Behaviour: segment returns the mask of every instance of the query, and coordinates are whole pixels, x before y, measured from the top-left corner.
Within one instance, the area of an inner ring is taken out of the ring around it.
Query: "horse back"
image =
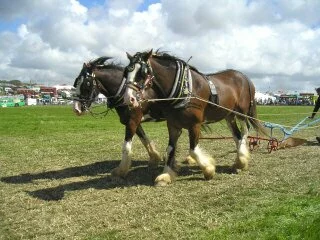
[[[217,93],[219,101],[219,105],[209,105],[210,110],[208,111],[211,118],[220,118],[223,119],[227,115],[232,112],[227,110],[230,110],[239,112],[243,114],[249,114],[250,109],[254,96],[255,89],[251,81],[242,73],[238,71],[234,70],[224,70],[226,71],[219,72],[212,74],[207,75],[209,81],[212,81],[216,88]],[[210,114],[213,110],[214,113]]]

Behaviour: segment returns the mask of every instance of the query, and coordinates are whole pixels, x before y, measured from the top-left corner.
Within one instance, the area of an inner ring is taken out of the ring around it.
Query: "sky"
[[[152,49],[166,51],[187,61],[191,57],[189,63],[204,73],[211,73],[228,69],[233,69],[243,72],[253,81],[257,91],[264,92],[294,91],[315,93],[315,88],[320,86],[320,0],[314,0],[188,0],[18,0],[0,0],[0,80],[17,80],[53,86],[59,84],[72,84],[82,68],[82,64],[100,56],[108,56],[125,65],[129,63],[125,52],[132,54]]]

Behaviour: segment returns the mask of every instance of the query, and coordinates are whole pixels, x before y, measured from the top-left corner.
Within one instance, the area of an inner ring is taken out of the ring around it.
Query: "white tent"
[[[263,104],[266,104],[272,102],[274,103],[276,99],[276,97],[272,96],[271,95],[258,92],[255,93],[255,98],[256,102]]]

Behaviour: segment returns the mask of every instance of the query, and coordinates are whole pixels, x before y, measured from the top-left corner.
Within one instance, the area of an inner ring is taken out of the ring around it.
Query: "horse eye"
[[[128,71],[130,72],[134,70],[134,65],[129,65],[127,68]]]

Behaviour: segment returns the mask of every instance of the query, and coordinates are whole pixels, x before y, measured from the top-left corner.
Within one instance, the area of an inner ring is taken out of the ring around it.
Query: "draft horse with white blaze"
[[[198,145],[200,129],[202,123],[212,123],[225,119],[232,133],[237,149],[237,154],[233,168],[247,170],[250,156],[247,142],[248,130],[250,123],[256,130],[264,132],[262,125],[256,119],[256,107],[254,99],[255,92],[255,88],[253,84],[245,75],[238,71],[232,70],[228,70],[212,74],[205,75],[201,73],[195,68],[189,65],[184,61],[178,58],[165,53],[159,53],[153,54],[152,50],[148,52],[137,53],[133,56],[127,53],[130,62],[126,69],[127,86],[124,98],[125,102],[134,109],[139,108],[140,104],[144,100],[150,102],[157,101],[157,105],[161,105],[166,118],[169,135],[169,140],[166,157],[166,165],[162,174],[157,177],[155,181],[155,185],[166,185],[172,182],[176,174],[174,170],[175,160],[176,145],[182,129],[187,129],[189,134],[190,156],[195,159],[203,172],[205,179],[212,179],[215,172],[215,167],[213,158],[208,156]],[[218,98],[218,104],[212,104],[214,91],[216,91]],[[237,123],[239,121],[240,130]],[[142,101],[139,101],[140,96]]]
[[[76,95],[74,99],[74,110],[79,116],[89,109],[93,101],[95,100],[99,93],[101,93],[107,97],[107,104],[108,108],[115,109],[120,119],[120,121],[125,127],[125,136],[122,151],[122,160],[117,168],[113,169],[112,174],[113,176],[122,177],[126,177],[131,165],[131,157],[132,139],[136,133],[145,147],[149,155],[149,166],[156,167],[161,158],[153,143],[149,139],[145,133],[141,125],[141,119],[144,113],[143,109],[139,108],[130,111],[127,105],[123,105],[123,96],[125,89],[125,81],[123,78],[124,67],[118,64],[112,63],[105,64],[105,60],[112,59],[109,57],[101,57],[84,64],[79,76],[75,79],[74,86],[76,89]]]

